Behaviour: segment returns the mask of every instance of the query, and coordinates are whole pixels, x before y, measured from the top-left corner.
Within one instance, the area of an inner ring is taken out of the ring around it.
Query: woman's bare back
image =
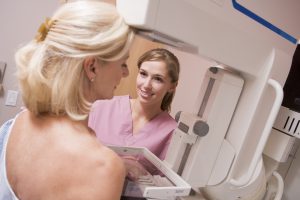
[[[29,199],[31,200],[58,199],[70,199],[74,200],[79,199],[99,199],[104,200],[119,199],[120,197],[125,176],[125,169],[121,160],[114,152],[100,144],[93,133],[89,131],[83,123],[72,121],[64,117],[36,117],[25,111],[17,118],[13,128],[8,142],[6,163],[8,179],[14,191],[19,198],[23,200]]]

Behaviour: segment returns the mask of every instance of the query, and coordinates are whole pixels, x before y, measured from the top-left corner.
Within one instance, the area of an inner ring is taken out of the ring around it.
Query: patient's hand
[[[127,172],[127,178],[133,181],[139,180],[137,179],[141,176],[151,175],[150,174],[145,168],[138,160],[139,159],[132,156],[123,156],[122,158],[125,164],[125,165]]]

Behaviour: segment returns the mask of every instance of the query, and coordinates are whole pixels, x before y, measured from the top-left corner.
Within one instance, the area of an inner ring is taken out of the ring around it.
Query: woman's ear
[[[96,58],[92,57],[89,57],[85,59],[83,63],[83,67],[86,75],[91,82],[93,82],[96,76],[95,68]]]
[[[178,82],[174,82],[176,83],[172,83],[170,88],[169,88],[168,92],[175,92]]]

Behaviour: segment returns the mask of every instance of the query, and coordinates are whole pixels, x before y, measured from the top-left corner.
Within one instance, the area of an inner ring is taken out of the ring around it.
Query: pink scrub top
[[[96,133],[98,140],[105,145],[140,147],[146,147],[153,153],[162,160],[164,159],[170,142],[173,130],[177,127],[176,121],[170,116],[168,112],[162,112],[146,124],[144,126],[137,134],[133,135],[133,122],[129,96],[116,96],[110,100],[99,100],[94,103],[91,110],[88,124]]]

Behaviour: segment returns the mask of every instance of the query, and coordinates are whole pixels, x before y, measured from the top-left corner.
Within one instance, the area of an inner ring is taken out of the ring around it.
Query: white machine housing
[[[235,156],[235,152],[233,147],[226,139],[226,134],[242,90],[244,81],[236,74],[231,73],[219,67],[213,67],[208,70],[202,85],[201,92],[197,100],[202,104],[198,106],[198,110],[194,115],[196,116],[206,123],[209,129],[207,134],[196,134],[190,133],[193,127],[195,117],[193,115],[182,112],[178,120],[179,125],[175,131],[166,157],[165,162],[172,164],[174,170],[178,173],[178,169],[174,167],[179,164],[173,162],[175,161],[179,162],[182,152],[175,152],[181,150],[181,145],[185,145],[192,144],[192,147],[188,155],[183,155],[183,157],[189,156],[188,157],[185,162],[185,167],[183,171],[179,173],[186,181],[194,187],[204,187],[208,185],[214,185],[223,181],[226,177]],[[185,124],[189,127],[189,133],[186,135],[180,127],[181,122]],[[210,155],[208,156],[199,156],[199,152],[202,155]],[[193,138],[188,140],[185,138]]]
[[[282,87],[288,74],[296,44],[295,38],[273,26],[274,21],[264,23],[275,16],[261,11],[260,7],[268,7],[266,1],[256,2],[255,6],[251,1],[207,0],[196,1],[192,0],[117,0],[117,8],[124,17],[127,23],[137,29],[137,33],[146,37],[151,40],[158,41],[187,52],[201,56],[220,64],[239,76],[244,81],[242,90],[235,107],[233,115],[228,126],[223,128],[224,134],[223,140],[227,142],[234,151],[234,158],[230,165],[226,178],[217,184],[209,184],[209,176],[203,182],[203,177],[195,178],[199,181],[190,181],[195,190],[202,188],[208,199],[262,199],[262,192],[265,188],[265,183],[257,180],[266,174],[262,158],[263,151],[280,107],[283,96]],[[258,9],[268,20],[254,20],[251,16],[258,17],[250,11],[246,7]],[[289,2],[290,8],[300,8],[300,1]],[[190,173],[192,162],[183,170],[182,175]],[[279,8],[281,4],[277,1],[268,1],[272,4],[272,8]],[[294,22],[291,27],[298,26],[295,19],[286,16],[290,23]],[[216,141],[208,140],[207,147],[215,145]],[[209,156],[199,151],[194,153],[200,156]],[[196,102],[195,110],[199,109],[201,102]],[[295,29],[289,29],[300,37],[300,31],[295,33]],[[215,148],[221,148],[222,141]],[[197,172],[193,172],[192,176],[197,177]],[[214,123],[208,125],[214,128]]]

